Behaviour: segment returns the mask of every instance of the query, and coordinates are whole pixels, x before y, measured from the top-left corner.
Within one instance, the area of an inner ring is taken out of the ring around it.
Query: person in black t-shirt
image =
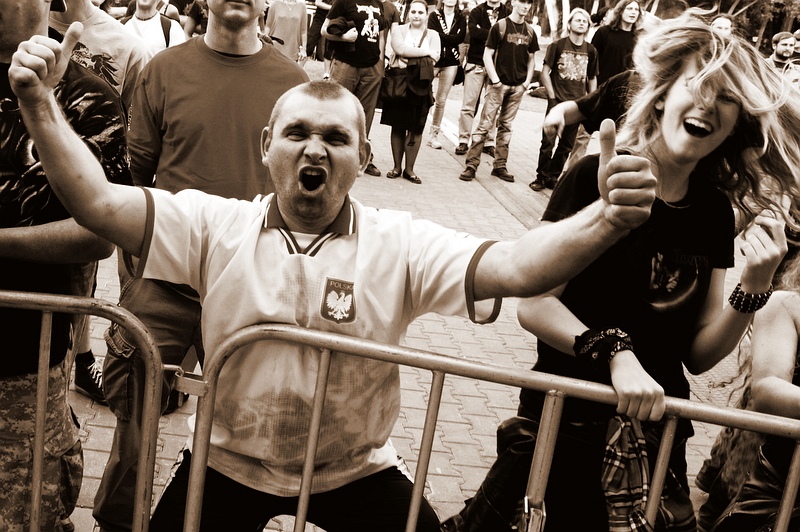
[[[33,37],[41,39],[48,35],[48,18],[51,0],[8,0],[0,3],[0,289],[31,292],[79,295],[77,287],[83,280],[82,268],[85,264],[108,257],[114,249],[110,243],[78,225],[57,198],[44,173],[38,152],[22,118],[18,102],[9,81],[12,58],[20,43]],[[35,431],[37,372],[42,317],[40,311],[0,308],[0,334],[4,340],[0,377],[0,526],[5,531],[28,529],[31,507],[32,444]],[[47,452],[43,458],[41,530],[61,530],[69,525],[69,516],[75,506],[82,479],[83,460],[80,439],[66,397],[68,375],[65,360],[71,339],[69,314],[57,313],[53,315],[50,343],[48,382],[41,383],[48,389],[48,405],[45,422]],[[119,98],[110,85],[73,61],[68,61],[65,76],[54,89],[59,110],[101,163],[107,180],[130,185],[123,111]],[[64,2],[57,0],[51,6],[63,11]]]
[[[493,25],[489,33],[483,55],[486,76],[490,84],[487,91],[480,122],[472,136],[472,142],[466,157],[466,167],[458,178],[463,181],[470,181],[474,179],[485,143],[496,121],[497,133],[492,175],[506,182],[514,182],[514,177],[506,168],[508,153],[512,132],[512,125],[522,101],[525,90],[530,86],[534,72],[534,53],[539,50],[538,39],[532,27],[524,20],[532,5],[529,0],[512,0],[512,14]]]
[[[591,41],[599,55],[599,63],[598,84],[601,84],[611,77],[631,67],[631,60],[633,51],[642,21],[641,7],[636,0],[620,0],[615,7],[609,24],[600,26],[593,36]]]
[[[341,84],[356,96],[362,104],[366,118],[366,131],[369,136],[379,95],[384,68],[384,44],[381,33],[388,25],[384,17],[384,8],[381,0],[338,0],[333,3],[321,31],[322,35],[330,42],[334,42],[330,74],[331,79]],[[349,27],[346,31],[333,33],[329,31],[332,21],[342,21]],[[382,172],[370,161],[364,173],[374,176],[380,176]],[[341,46],[350,44],[355,46]]]
[[[689,399],[689,386],[683,368],[697,374],[711,368],[735,348],[757,309],[769,298],[772,277],[787,247],[783,229],[786,214],[771,212],[779,197],[799,193],[792,174],[800,161],[800,139],[785,127],[800,124],[800,105],[752,45],[739,38],[721,38],[698,16],[690,13],[661,25],[639,41],[633,57],[642,82],[617,138],[611,119],[602,123],[600,155],[583,158],[556,186],[542,220],[551,223],[571,216],[603,194],[594,182],[616,162],[632,157],[646,159],[658,181],[657,199],[648,222],[632,231],[566,284],[544,295],[521,301],[517,309],[521,325],[538,337],[538,357],[534,370],[611,385],[618,397],[616,406],[566,398],[545,497],[546,531],[603,530],[625,525],[643,501],[634,496],[622,512],[606,498],[616,489],[636,489],[635,485],[619,486],[603,467],[606,441],[615,426],[641,424],[649,457],[657,456],[666,396]],[[526,487],[545,394],[523,389],[518,415],[498,429],[498,458],[477,493],[461,513],[445,523],[444,531],[505,531],[520,523],[519,511]],[[681,421],[669,461],[671,473],[663,489],[672,531],[696,529],[686,474],[685,441],[692,433],[691,423]],[[735,220],[731,202],[737,207],[744,238],[741,250],[747,260],[739,284],[723,307],[725,271],[733,265]]]
[[[573,100],[595,90],[597,86],[598,55],[593,45],[584,40],[589,28],[590,16],[584,9],[576,8],[571,13],[568,19],[569,35],[555,41],[548,47],[542,70],[541,81],[547,92],[548,98],[547,112],[561,102]],[[556,137],[545,134],[542,135],[535,181],[529,185],[532,190],[538,191],[555,186],[575,142],[579,127],[576,125],[564,126],[556,147]]]

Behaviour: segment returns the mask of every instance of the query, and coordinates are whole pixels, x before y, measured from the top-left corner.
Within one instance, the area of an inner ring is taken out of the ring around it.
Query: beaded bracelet
[[[604,375],[608,375],[610,361],[618,352],[626,350],[633,350],[632,342],[628,334],[618,328],[612,328],[598,331],[591,329],[576,337],[573,350],[578,360],[588,360],[594,369]]]
[[[739,282],[728,299],[728,301],[731,307],[735,310],[741,313],[753,313],[765,306],[773,292],[773,287],[771,284],[767,292],[759,294],[752,294],[742,291],[741,286]]]

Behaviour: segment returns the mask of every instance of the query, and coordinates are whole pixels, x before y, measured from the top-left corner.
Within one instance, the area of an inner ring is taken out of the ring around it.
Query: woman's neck
[[[450,16],[454,15],[455,11],[455,6],[450,6],[444,5],[443,8],[443,12],[446,16]]]
[[[690,177],[696,166],[697,161],[688,161],[684,162],[677,160],[656,147],[652,149],[648,157],[651,161],[652,165],[652,171],[657,179],[656,195],[660,200],[668,202],[676,202],[682,200],[688,192]]]

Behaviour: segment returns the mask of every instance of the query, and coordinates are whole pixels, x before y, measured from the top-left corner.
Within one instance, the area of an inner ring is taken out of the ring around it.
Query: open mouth
[[[711,125],[704,121],[699,120],[697,119],[689,118],[683,121],[683,125],[686,131],[692,136],[702,138],[706,137],[712,134],[713,132]]]
[[[314,191],[320,188],[325,183],[327,175],[326,170],[319,168],[305,167],[300,172],[300,181],[304,189],[308,191]]]

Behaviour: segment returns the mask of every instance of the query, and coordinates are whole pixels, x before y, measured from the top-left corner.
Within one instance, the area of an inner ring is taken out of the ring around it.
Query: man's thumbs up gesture
[[[628,155],[617,155],[615,148],[615,126],[612,120],[606,118],[601,125],[599,137],[600,143],[600,151],[598,175],[598,188],[604,203],[604,215],[607,221],[615,227],[622,230],[629,230],[639,226],[648,219],[656,194],[656,185],[657,181],[650,168],[650,161],[643,157]]]
[[[44,36],[36,35],[30,39],[21,43],[12,58],[12,62],[8,75],[11,86],[19,101],[20,107],[29,108],[37,107],[46,101],[54,88],[61,79],[65,72],[73,49],[78,41],[83,30],[82,24],[75,22],[68,29],[61,43]]]

